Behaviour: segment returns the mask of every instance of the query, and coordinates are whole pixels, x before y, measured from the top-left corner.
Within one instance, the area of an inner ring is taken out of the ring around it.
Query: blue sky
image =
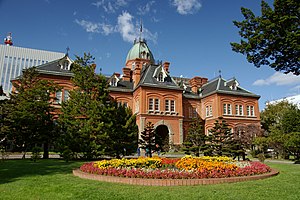
[[[239,41],[238,29],[233,25],[232,20],[242,20],[241,7],[249,8],[257,14],[260,14],[260,0],[254,0],[163,0],[84,0],[0,0],[0,16],[1,22],[0,37],[4,38],[8,32],[12,32],[13,40],[15,46],[62,52],[66,52],[66,47],[70,48],[70,56],[74,59],[75,55],[82,56],[84,52],[90,52],[95,58],[98,73],[101,67],[103,74],[111,74],[115,72],[121,72],[124,66],[127,53],[132,46],[134,38],[138,37],[140,20],[143,22],[143,37],[147,39],[150,48],[156,60],[169,61],[171,75],[191,78],[195,76],[205,77],[212,79],[220,74],[226,79],[236,77],[242,87],[261,96],[260,101],[260,109],[264,109],[264,103],[269,100],[273,100],[300,93],[300,76],[286,75],[275,71],[267,66],[258,68],[247,62],[245,57],[232,51],[229,43]],[[267,1],[272,4],[273,0]]]

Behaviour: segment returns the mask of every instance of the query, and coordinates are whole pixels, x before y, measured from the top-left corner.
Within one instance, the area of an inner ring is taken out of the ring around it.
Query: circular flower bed
[[[237,162],[227,157],[200,157],[184,156],[186,157],[173,159],[156,157],[150,158],[140,157],[136,159],[117,159],[97,161],[83,164],[79,169],[84,172],[101,175],[114,176],[132,178],[163,179],[193,179],[216,178],[221,178],[257,175],[267,173],[271,171],[271,167],[259,162]]]

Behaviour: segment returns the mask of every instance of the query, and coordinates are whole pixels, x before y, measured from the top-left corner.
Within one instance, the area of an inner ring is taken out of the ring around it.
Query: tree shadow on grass
[[[29,159],[24,159],[22,160],[7,160],[3,162],[0,162],[0,184],[2,184],[12,182],[26,176],[39,176],[55,174],[68,174],[72,173],[72,169],[79,168],[83,162],[66,162],[62,160],[58,159],[52,159],[42,160],[42,159],[35,162],[34,162]]]

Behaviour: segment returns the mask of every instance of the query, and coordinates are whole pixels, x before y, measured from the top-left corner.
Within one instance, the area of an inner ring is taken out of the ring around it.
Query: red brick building
[[[160,134],[164,139],[169,140],[169,144],[182,144],[187,132],[189,124],[195,117],[199,117],[203,119],[206,134],[213,127],[215,120],[221,117],[226,120],[231,128],[242,125],[254,125],[260,128],[260,122],[258,102],[259,96],[244,89],[240,86],[238,81],[234,78],[226,80],[220,76],[211,80],[197,76],[190,79],[171,76],[171,68],[169,62],[159,63],[155,63],[154,57],[147,44],[143,39],[135,41],[133,46],[128,52],[125,65],[122,70],[122,73],[115,73],[111,76],[106,78],[108,79],[110,95],[119,102],[126,105],[131,108],[133,112],[137,117],[137,124],[141,132],[144,128],[145,124],[149,121],[153,123],[158,134]],[[53,104],[59,109],[59,102],[69,99],[69,92],[73,87],[70,79],[72,76],[70,69],[72,61],[66,56],[63,58],[37,67],[41,78],[50,79],[63,87],[63,89],[55,94],[57,101]]]

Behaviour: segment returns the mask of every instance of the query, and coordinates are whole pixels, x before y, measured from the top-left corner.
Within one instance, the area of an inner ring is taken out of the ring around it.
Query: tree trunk
[[[43,159],[48,159],[49,157],[49,145],[46,141],[46,143],[44,143],[43,147],[44,145]]]

